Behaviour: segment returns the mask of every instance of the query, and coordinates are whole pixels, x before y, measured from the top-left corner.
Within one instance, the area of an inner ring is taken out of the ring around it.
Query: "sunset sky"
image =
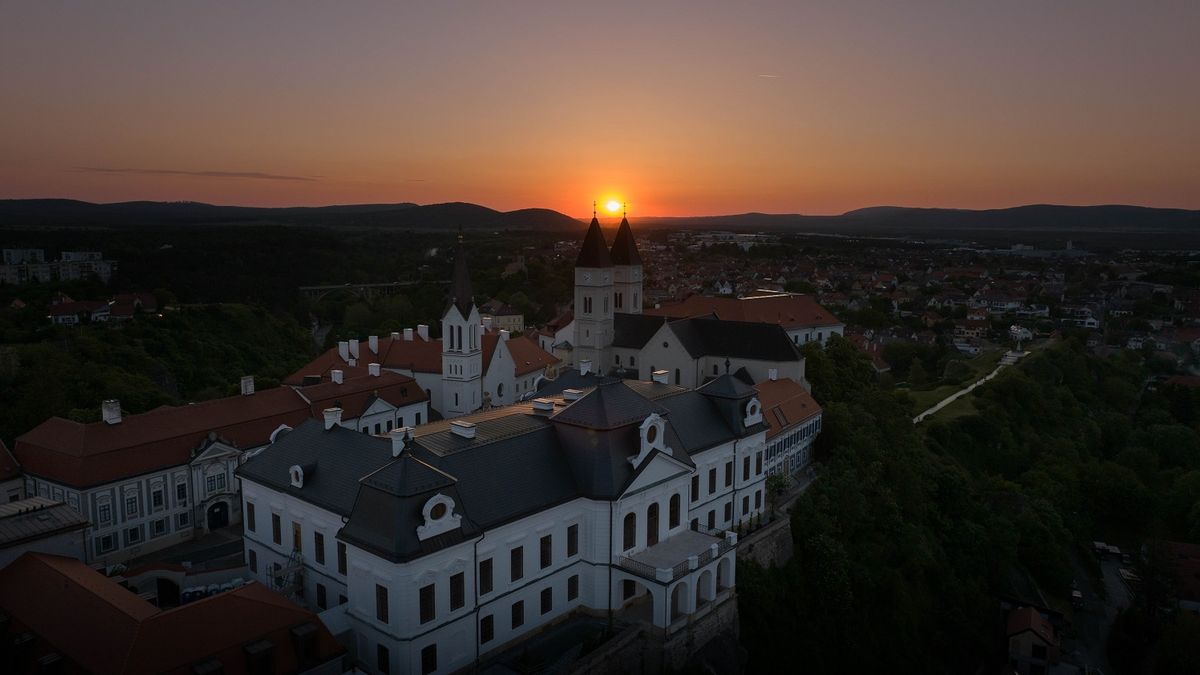
[[[1031,203],[1123,203],[1200,209],[1200,1],[1008,0],[769,2],[283,2],[7,2],[0,8],[0,198],[67,197],[93,201],[188,200],[249,205],[470,201],[505,210],[537,206],[586,216],[593,200],[628,200],[631,216],[720,214],[753,211],[823,214],[880,204],[985,208]]]

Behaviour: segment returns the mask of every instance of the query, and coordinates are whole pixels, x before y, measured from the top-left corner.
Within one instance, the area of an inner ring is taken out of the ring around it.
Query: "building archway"
[[[206,525],[208,530],[211,531],[228,526],[230,521],[229,504],[226,500],[222,500],[216,502],[209,506],[206,512]]]
[[[699,577],[696,588],[696,607],[698,608],[711,602],[715,597],[715,580],[712,570],[705,570]]]
[[[690,613],[689,602],[690,597],[688,583],[684,580],[675,585],[671,592],[670,615],[670,621],[674,621]]]
[[[733,584],[733,565],[729,558],[725,557],[720,560],[717,569],[717,582],[718,590],[725,590],[731,588]]]

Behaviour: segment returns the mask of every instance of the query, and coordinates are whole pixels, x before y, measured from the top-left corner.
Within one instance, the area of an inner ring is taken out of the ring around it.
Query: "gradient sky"
[[[1123,203],[1200,209],[1200,1],[1008,0],[769,2],[301,2],[3,2],[0,6],[0,197],[68,197],[95,201],[186,200],[253,205],[468,201],[503,209],[542,206],[584,216],[593,199],[625,198],[633,216],[768,212],[834,213],[877,204],[987,208],[1029,203]]]

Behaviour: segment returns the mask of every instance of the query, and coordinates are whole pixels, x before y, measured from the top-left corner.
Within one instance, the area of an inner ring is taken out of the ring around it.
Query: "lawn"
[[[910,389],[908,393],[915,401],[914,412],[920,414],[956,392],[969,386],[994,370],[1006,350],[997,348],[980,354],[966,362],[973,369],[974,375],[958,385],[946,384],[927,390],[916,390]],[[953,407],[960,402],[956,402],[948,407]]]

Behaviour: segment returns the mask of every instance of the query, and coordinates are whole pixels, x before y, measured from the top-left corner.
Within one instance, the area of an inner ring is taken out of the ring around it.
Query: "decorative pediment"
[[[757,397],[752,397],[747,402],[744,409],[745,415],[743,424],[746,428],[763,422],[762,409],[761,404]]]
[[[427,501],[422,510],[424,524],[417,527],[417,535],[419,540],[424,540],[459,528],[461,523],[461,515],[453,513],[454,501],[445,495],[439,493]]]
[[[654,450],[666,451],[665,434],[665,420],[656,413],[650,413],[639,427],[640,447],[637,455],[628,459],[635,468],[640,466],[647,456]]]
[[[190,463],[195,464],[210,462],[233,457],[240,457],[241,451],[229,443],[223,440],[209,440],[193,452],[193,458]]]

